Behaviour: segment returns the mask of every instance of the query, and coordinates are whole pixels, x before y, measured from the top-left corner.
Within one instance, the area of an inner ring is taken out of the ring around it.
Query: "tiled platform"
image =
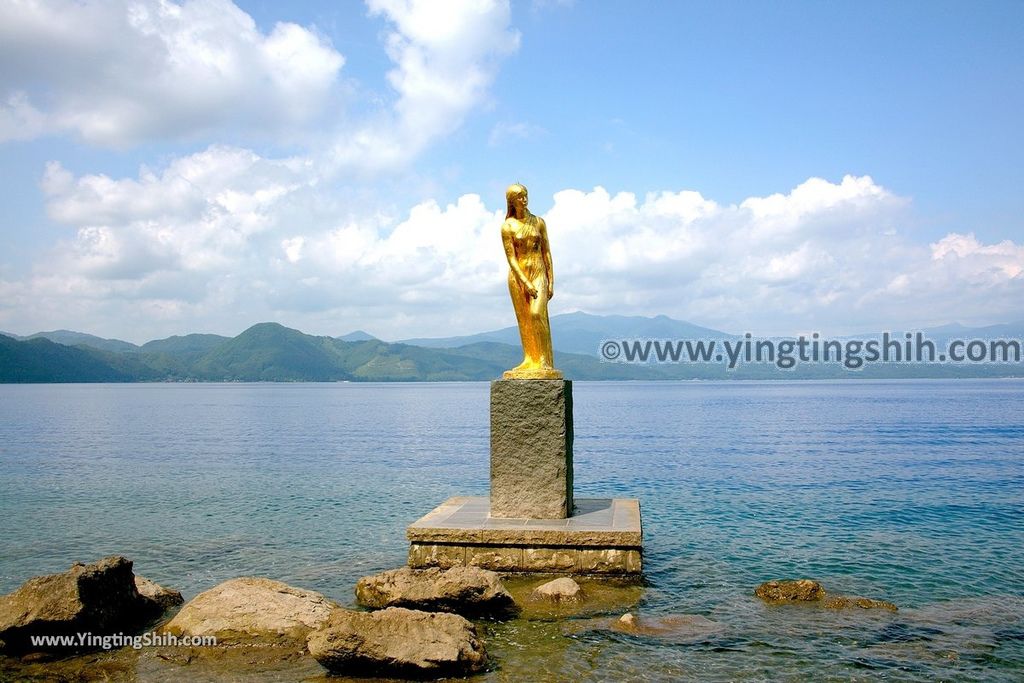
[[[642,570],[642,529],[639,501],[635,499],[576,499],[574,515],[565,519],[536,519],[490,518],[488,497],[453,497],[407,528],[407,536],[410,542],[409,565],[418,568],[432,567],[477,566],[502,572],[542,572],[620,574],[639,574]]]

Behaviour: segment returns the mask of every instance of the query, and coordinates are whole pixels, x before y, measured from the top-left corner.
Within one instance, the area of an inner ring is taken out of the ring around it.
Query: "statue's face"
[[[528,203],[528,197],[526,192],[524,192],[513,196],[511,200],[513,206],[518,212],[522,212],[526,210]]]

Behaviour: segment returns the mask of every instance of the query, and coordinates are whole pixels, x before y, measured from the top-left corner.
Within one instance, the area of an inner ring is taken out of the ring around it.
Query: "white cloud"
[[[972,232],[966,235],[951,233],[938,242],[931,245],[932,260],[959,269],[961,273],[975,278],[1000,280],[1006,278],[1015,278],[1021,275],[1024,265],[1024,246],[1018,246],[1009,239],[994,245],[981,245]]]
[[[74,238],[56,248],[29,280],[0,282],[7,303],[0,310],[0,329],[24,331],[53,327],[77,327],[138,340],[187,331],[234,333],[259,320],[277,320],[311,332],[337,334],[361,327],[388,338],[461,333],[514,324],[505,286],[506,269],[498,232],[505,212],[500,197],[489,204],[473,193],[444,206],[432,200],[417,203],[398,217],[330,201],[336,190],[304,159],[267,160],[246,150],[217,146],[175,161],[159,172],[143,169],[137,178],[78,177],[52,164],[43,182],[52,217],[76,229]],[[551,310],[650,315],[661,313],[734,332],[781,333],[810,329],[831,333],[923,326],[955,320],[976,324],[1021,319],[1024,290],[1024,244],[981,244],[973,235],[953,233],[930,245],[911,242],[900,229],[910,205],[867,178],[845,178],[838,183],[812,178],[786,194],[750,198],[736,205],[721,205],[695,191],[612,194],[603,189],[559,191],[547,216],[556,270],[556,295]]]
[[[289,262],[294,264],[301,260],[305,243],[305,237],[298,236],[290,239],[282,240],[281,245],[286,257]]]
[[[386,76],[393,93],[359,92],[376,106],[361,118],[345,109],[358,110],[351,85],[338,82],[345,58],[315,30],[283,22],[262,33],[250,16],[227,0],[117,0],[101,4],[59,0],[49,3],[18,1],[0,4],[0,141],[27,140],[49,134],[71,134],[93,145],[123,147],[149,141],[237,139],[246,136],[299,144],[326,170],[351,172],[403,169],[431,144],[456,130],[473,109],[488,104],[488,91],[502,59],[516,51],[520,35],[509,27],[511,16],[508,1],[471,0],[436,3],[423,0],[367,0],[370,15],[388,21],[382,47],[394,64]]]
[[[412,139],[431,137],[449,132],[456,127],[467,110],[481,101],[494,76],[499,59],[515,51],[519,44],[519,34],[508,29],[510,10],[508,3],[497,0],[455,0],[439,3],[428,0],[367,0],[371,13],[386,15],[398,29],[389,34],[386,41],[388,54],[397,66],[388,73],[388,80],[401,97],[396,105],[401,125]]]
[[[1024,309],[1020,302],[1024,300],[1024,244],[1017,244],[1009,240],[987,245],[979,242],[973,234],[950,233],[941,239],[917,251],[910,266],[899,263],[888,276],[885,286],[865,294],[864,303],[884,312],[913,310],[918,315],[929,314],[933,321],[1003,322],[1024,319]],[[957,315],[938,316],[937,310],[956,311]]]
[[[459,127],[470,110],[484,103],[501,59],[518,50],[519,33],[509,28],[510,10],[508,2],[500,0],[449,0],[442,2],[427,0],[367,0],[371,15],[386,17],[395,27],[385,38],[387,53],[396,66],[386,76],[399,97],[390,113],[341,135],[331,154],[336,164],[364,168],[388,168],[404,164],[437,138],[447,135]]]
[[[175,160],[159,174],[144,168],[138,179],[115,180],[99,174],[75,178],[56,162],[49,165],[41,186],[49,196],[48,212],[55,221],[77,227],[76,239],[57,248],[52,260],[64,270],[101,279],[140,279],[162,271],[179,270],[208,275],[237,265],[264,233],[275,233],[287,198],[314,183],[307,162],[291,159],[268,161],[247,150],[216,146],[199,153]]]
[[[11,140],[31,140],[45,133],[47,129],[47,117],[30,103],[24,92],[14,92],[7,95],[6,103],[0,103],[0,143]]]
[[[89,143],[124,147],[151,138],[190,137],[229,125],[279,133],[316,116],[331,93],[345,58],[317,33],[290,23],[279,23],[267,34],[261,33],[251,17],[226,0],[193,0],[178,4],[170,1],[136,0],[84,3],[61,0],[44,3],[17,0],[0,4],[0,91],[7,102],[0,109],[0,139],[28,139],[44,133],[73,132]]]

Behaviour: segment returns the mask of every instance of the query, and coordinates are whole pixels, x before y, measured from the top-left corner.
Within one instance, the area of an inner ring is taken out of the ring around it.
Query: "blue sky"
[[[0,8],[0,279],[0,330],[22,333],[64,327],[137,341],[190,332],[233,334],[258,321],[273,320],[313,333],[338,335],[360,327],[388,339],[472,332],[513,324],[498,236],[505,185],[520,180],[531,189],[531,208],[548,219],[557,276],[552,312],[664,314],[728,331],[767,334],[904,329],[955,321],[982,324],[1024,319],[1024,131],[1024,3],[785,3],[442,2],[204,2],[6,3]]]

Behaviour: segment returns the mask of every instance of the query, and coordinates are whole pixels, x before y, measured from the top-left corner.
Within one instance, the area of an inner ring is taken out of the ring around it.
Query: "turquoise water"
[[[646,587],[635,610],[643,617],[696,613],[722,625],[713,635],[685,642],[629,636],[548,619],[522,619],[485,627],[495,668],[483,679],[666,680],[1015,680],[1024,676],[1024,381],[1020,380],[664,383],[575,383],[576,495],[640,497],[644,519]],[[117,553],[133,558],[138,573],[192,595],[231,577],[259,574],[314,589],[348,605],[358,577],[405,563],[404,527],[451,495],[485,495],[488,487],[488,386],[485,382],[446,384],[260,384],[0,385],[0,593],[12,590],[30,576],[64,570],[72,562]],[[815,577],[832,592],[888,599],[901,607],[899,614],[764,607],[751,593],[760,581],[789,577]]]

